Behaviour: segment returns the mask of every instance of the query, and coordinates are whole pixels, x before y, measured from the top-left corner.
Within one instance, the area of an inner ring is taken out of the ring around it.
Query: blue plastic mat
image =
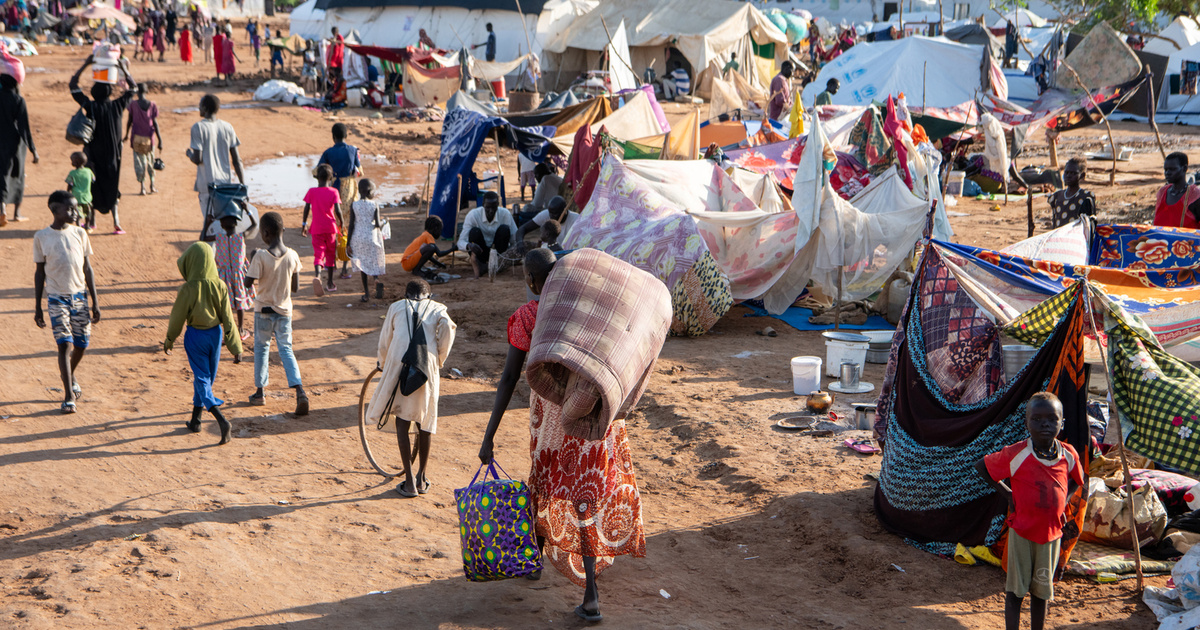
[[[807,320],[814,314],[811,309],[793,306],[780,315],[771,315],[762,307],[747,303],[741,304],[752,310],[746,317],[756,317],[765,316],[777,319],[800,331],[822,331],[835,329],[833,324],[822,325],[812,324]],[[842,324],[840,328],[844,330],[895,330],[896,326],[889,323],[883,317],[876,315],[871,315],[865,324]]]

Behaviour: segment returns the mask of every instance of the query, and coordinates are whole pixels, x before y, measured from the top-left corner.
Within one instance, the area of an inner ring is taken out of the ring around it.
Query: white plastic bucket
[[[840,366],[843,361],[849,361],[864,366],[866,362],[866,353],[869,346],[869,342],[850,342],[831,339],[826,339],[826,346],[827,351],[825,373],[828,377],[840,377]]]
[[[820,357],[807,356],[793,357],[791,363],[794,391],[796,395],[808,395],[813,392],[821,390],[821,369],[822,361]]]

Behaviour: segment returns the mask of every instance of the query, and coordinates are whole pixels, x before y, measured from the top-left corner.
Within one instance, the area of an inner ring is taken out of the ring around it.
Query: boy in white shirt
[[[292,307],[291,294],[299,290],[299,274],[302,268],[298,254],[282,242],[283,229],[282,216],[275,212],[268,212],[260,218],[260,236],[268,248],[255,250],[246,274],[245,283],[248,288],[259,282],[255,299],[254,348],[255,378],[256,392],[249,399],[250,405],[266,405],[263,389],[269,382],[268,362],[272,335],[276,340],[281,361],[290,387],[296,390],[297,404],[294,415],[303,416],[309,414],[309,400],[303,388],[299,368],[292,347]]]
[[[91,247],[87,232],[76,224],[79,218],[77,200],[69,191],[52,192],[47,202],[55,220],[50,226],[35,233],[33,241],[33,254],[35,265],[35,306],[34,321],[39,328],[46,328],[41,299],[45,293],[53,334],[58,346],[58,361],[65,394],[61,409],[64,414],[75,413],[77,400],[82,392],[74,374],[90,340],[90,324],[100,321],[93,271],[90,265]],[[91,300],[90,317],[88,299],[89,293]],[[68,356],[68,345],[74,346]]]

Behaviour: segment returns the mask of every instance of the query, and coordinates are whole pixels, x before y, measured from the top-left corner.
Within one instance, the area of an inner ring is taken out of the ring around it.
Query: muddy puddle
[[[319,155],[277,157],[260,161],[245,167],[246,182],[251,200],[255,203],[270,206],[302,206],[305,193],[317,183],[312,173],[319,159]],[[364,175],[373,180],[376,186],[376,199],[380,204],[399,203],[399,198],[423,191],[430,162],[411,162],[400,164],[391,164],[385,157],[362,155]]]

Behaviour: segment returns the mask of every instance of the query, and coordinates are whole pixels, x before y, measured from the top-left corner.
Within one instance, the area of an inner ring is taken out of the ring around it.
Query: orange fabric
[[[714,122],[700,128],[700,145],[706,147],[715,142],[720,148],[741,143],[747,139],[745,126],[741,122],[732,121],[728,122]]]
[[[414,270],[421,259],[420,248],[427,244],[434,244],[436,241],[434,237],[427,232],[423,232],[406,247],[401,259],[401,264],[403,269],[410,272]]]
[[[929,142],[928,136],[923,128],[919,123],[912,128],[912,138],[914,145],[924,142]]]

